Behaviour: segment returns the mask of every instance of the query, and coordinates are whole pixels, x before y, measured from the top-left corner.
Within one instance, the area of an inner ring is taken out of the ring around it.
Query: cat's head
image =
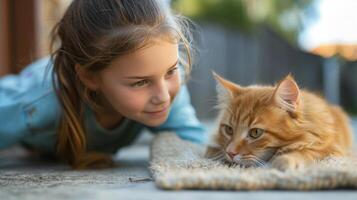
[[[278,149],[299,137],[298,128],[299,114],[299,110],[301,102],[299,88],[292,76],[288,75],[275,86],[255,86],[243,87],[224,79],[216,74],[214,74],[217,81],[218,107],[220,110],[219,123],[219,127],[215,136],[215,142],[221,150],[226,160],[246,167],[253,166],[260,166],[266,164],[276,153]]]

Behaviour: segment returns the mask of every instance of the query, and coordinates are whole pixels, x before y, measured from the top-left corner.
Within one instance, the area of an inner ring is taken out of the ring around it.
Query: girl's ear
[[[242,92],[243,89],[238,85],[223,78],[214,72],[212,72],[214,77],[215,78],[217,82],[216,89],[219,103],[226,103],[232,99],[233,97]]]
[[[276,87],[274,94],[274,102],[276,105],[289,112],[294,112],[296,111],[300,101],[300,92],[299,88],[297,84],[291,75],[289,75],[283,79]]]
[[[100,85],[99,78],[92,73],[87,70],[83,69],[83,68],[81,65],[77,64],[75,66],[75,70],[80,80],[85,86],[86,87],[94,91],[98,89]]]

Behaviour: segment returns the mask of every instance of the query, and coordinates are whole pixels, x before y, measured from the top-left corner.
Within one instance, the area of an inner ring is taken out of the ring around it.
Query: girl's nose
[[[170,96],[168,88],[166,81],[162,81],[156,88],[154,91],[154,93],[152,99],[152,103],[155,104],[161,104],[166,102],[170,100]]]

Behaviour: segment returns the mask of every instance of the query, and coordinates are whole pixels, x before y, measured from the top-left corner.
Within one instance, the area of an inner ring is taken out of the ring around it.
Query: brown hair
[[[180,49],[186,51],[185,56],[180,56],[184,65],[186,74],[190,72],[191,66],[190,47],[187,22],[181,17],[172,15],[168,8],[157,0],[73,0],[62,18],[54,28],[51,47],[53,64],[53,71],[52,75],[54,88],[63,110],[58,130],[57,155],[76,169],[108,167],[112,162],[109,156],[95,152],[87,152],[86,145],[86,132],[84,124],[84,102],[89,103],[94,109],[100,107],[95,92],[85,87],[76,74],[75,68],[76,64],[92,72],[100,71],[109,65],[113,60],[119,56],[127,54],[147,46],[153,37],[167,36],[179,43]]]

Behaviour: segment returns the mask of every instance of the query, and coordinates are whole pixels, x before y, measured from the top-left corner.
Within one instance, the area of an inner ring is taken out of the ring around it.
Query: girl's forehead
[[[112,62],[109,67],[105,69],[110,71],[118,73],[127,75],[132,73],[136,74],[137,73],[151,73],[165,69],[171,67],[178,59],[178,44],[177,44],[163,40],[159,40],[147,46],[132,53],[125,55],[119,57]]]

